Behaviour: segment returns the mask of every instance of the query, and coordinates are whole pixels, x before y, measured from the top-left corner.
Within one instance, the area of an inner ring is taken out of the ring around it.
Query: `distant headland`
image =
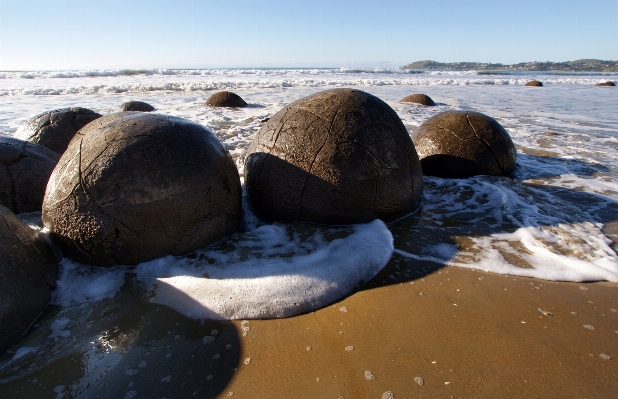
[[[443,63],[429,60],[414,62],[401,67],[401,69],[438,70],[448,70],[459,71],[466,70],[489,71],[544,71],[567,72],[618,72],[618,61],[608,61],[593,59],[580,59],[580,60],[561,62],[526,62],[508,65],[497,63],[463,62],[447,63]]]

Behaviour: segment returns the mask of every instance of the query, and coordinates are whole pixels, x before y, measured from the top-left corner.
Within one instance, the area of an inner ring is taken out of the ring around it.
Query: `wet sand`
[[[281,320],[249,321],[247,335],[241,338],[242,350],[240,366],[221,396],[257,398],[278,397],[319,398],[375,398],[392,397],[459,398],[535,397],[552,398],[610,398],[618,392],[618,285],[614,283],[561,283],[493,274],[453,267],[434,270],[437,265],[423,264],[431,273],[415,280],[363,290],[336,304],[307,315]],[[422,377],[423,386],[416,382],[415,377]],[[245,358],[250,358],[249,364],[242,363]]]
[[[26,355],[0,372],[0,397],[21,398],[43,397],[64,398],[211,398],[215,397],[268,398],[498,398],[611,398],[618,390],[618,284],[605,282],[589,283],[561,283],[495,274],[407,259],[395,254],[385,269],[357,292],[340,302],[308,314],[286,319],[222,322],[190,320],[171,309],[140,299],[141,286],[128,282],[114,300],[104,300],[92,307],[59,314],[60,309],[49,309],[17,347],[48,344],[49,359]],[[48,338],[48,330],[63,317],[78,321],[66,342]]]

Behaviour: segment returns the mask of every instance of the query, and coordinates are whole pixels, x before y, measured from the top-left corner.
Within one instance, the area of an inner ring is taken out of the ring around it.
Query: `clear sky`
[[[618,60],[618,0],[386,0],[374,1],[352,0],[71,0],[0,0],[0,70],[131,68],[292,67],[397,67],[413,61],[432,60],[444,62],[467,61],[513,63],[527,61],[565,61],[585,58]]]

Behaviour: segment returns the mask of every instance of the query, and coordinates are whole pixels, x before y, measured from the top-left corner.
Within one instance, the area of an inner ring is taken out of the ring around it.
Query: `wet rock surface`
[[[422,173],[416,151],[407,131],[396,113],[380,99],[362,91],[349,89],[335,89],[321,92],[294,102],[277,113],[260,129],[248,150],[245,167],[247,191],[252,205],[259,214],[273,220],[339,224],[367,222],[377,218],[387,221],[395,220],[418,209],[422,192]]]
[[[241,97],[234,93],[227,91],[222,91],[213,94],[208,98],[206,102],[206,106],[217,107],[244,107],[248,105]]]
[[[401,102],[406,102],[415,103],[427,106],[434,106],[436,105],[434,101],[428,96],[424,94],[414,94],[407,96],[402,99]]]
[[[524,85],[526,86],[539,87],[543,87],[543,83],[537,80],[533,80],[528,82]]]
[[[614,82],[610,81],[606,81],[608,82],[598,83],[597,82],[596,86],[616,86]]]
[[[515,167],[516,157],[516,150],[508,133],[496,120],[479,112],[467,111],[447,111],[436,115],[419,126],[412,134],[412,139],[419,155],[424,175],[459,178],[482,174],[507,176],[512,173]]]
[[[25,224],[12,212],[0,204],[0,356],[6,351],[8,347],[17,341],[42,312],[51,298],[51,290],[57,277],[58,272],[57,259],[49,246],[38,236],[36,232]]]
[[[60,160],[50,179],[43,204],[43,223],[66,256],[81,263],[102,266],[122,264],[135,264],[167,255],[183,255],[202,248],[236,231],[241,220],[241,191],[238,172],[230,156],[214,135],[203,126],[181,118],[164,115],[135,112],[126,112],[101,118],[80,131]]]
[[[60,157],[56,152],[37,144],[0,135],[0,203],[16,213],[40,211],[43,201],[46,185],[51,174]]]
[[[69,143],[77,131],[92,121],[101,117],[101,115],[89,109],[78,107],[72,107],[45,112],[33,118],[20,127],[16,133],[16,137],[42,145],[60,154],[65,151]]]
[[[139,101],[131,101],[121,104],[120,109],[123,111],[130,111],[147,112],[151,112],[155,110],[155,108],[151,105],[145,102]]]

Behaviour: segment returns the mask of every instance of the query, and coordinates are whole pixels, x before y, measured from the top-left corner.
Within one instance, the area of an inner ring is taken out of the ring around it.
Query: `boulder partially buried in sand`
[[[155,110],[155,108],[151,105],[145,102],[139,101],[131,101],[121,104],[120,109],[123,111],[128,111],[147,112],[151,112]]]
[[[4,354],[7,349],[21,337],[41,313],[51,299],[51,290],[58,275],[57,259],[52,250],[37,234],[6,207],[0,205],[0,355]]]
[[[418,152],[424,174],[433,176],[462,178],[480,174],[493,175],[508,175],[512,173],[515,167],[516,159],[516,149],[507,131],[494,119],[481,113],[470,111],[447,111],[436,115],[423,123],[412,133],[412,139]]]
[[[0,203],[16,213],[32,212],[41,210],[46,187],[49,178],[60,157],[56,152],[37,144],[0,135]]]
[[[597,82],[596,86],[616,86],[614,82],[610,81],[606,81],[608,82],[598,83]]]
[[[526,86],[539,87],[543,87],[543,83],[537,80],[533,80],[528,82],[524,85]]]
[[[434,106],[436,105],[434,101],[428,96],[424,94],[414,94],[407,96],[402,99],[401,102],[406,102],[415,103],[427,106]]]
[[[103,266],[122,264],[135,264],[167,255],[183,255],[204,247],[236,231],[241,221],[241,191],[238,171],[231,157],[214,135],[203,126],[181,118],[164,115],[134,112],[105,116],[80,131],[61,158],[49,181],[44,199],[42,219],[51,236],[66,256],[84,264]]]
[[[18,138],[42,145],[54,151],[59,154],[63,153],[76,132],[89,123],[94,120],[101,117],[101,115],[89,109],[77,107],[48,111],[36,116],[19,128],[15,135]]]
[[[258,213],[273,220],[341,224],[366,222],[378,218],[389,222],[415,211],[419,206],[422,192],[422,175],[417,153],[406,129],[394,110],[377,97],[359,90],[335,89],[321,92],[294,102],[275,114],[259,131],[251,144],[247,154],[245,167],[246,185],[251,203]]]
[[[234,93],[227,91],[222,91],[213,94],[208,98],[206,102],[206,106],[217,107],[244,107],[248,105],[241,97]]]

